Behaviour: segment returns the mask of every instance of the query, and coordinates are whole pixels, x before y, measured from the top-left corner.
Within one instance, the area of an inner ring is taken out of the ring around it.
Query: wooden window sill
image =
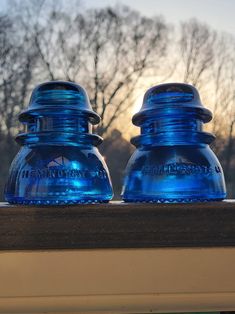
[[[0,313],[144,313],[202,312],[235,311],[235,201],[226,201],[218,203],[188,204],[126,204],[115,202],[103,205],[87,205],[67,207],[29,207],[0,204]]]

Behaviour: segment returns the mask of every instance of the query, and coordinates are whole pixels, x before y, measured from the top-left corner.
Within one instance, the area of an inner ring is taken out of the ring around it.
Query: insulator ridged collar
[[[100,121],[100,116],[94,112],[92,108],[87,94],[84,88],[80,85],[71,82],[59,81],[51,81],[39,85],[33,90],[29,105],[27,110],[23,111],[19,116],[19,120],[22,122],[27,121],[31,117],[40,115],[46,112],[55,110],[58,113],[70,112],[70,111],[74,114],[86,114],[92,124],[98,124]]]
[[[201,118],[203,122],[208,122],[212,119],[212,115],[211,111],[205,108],[202,103],[197,89],[192,86],[188,84],[178,83],[168,83],[155,86],[151,88],[145,93],[142,106],[139,112],[134,115],[132,120],[135,125],[139,126],[144,119],[152,114],[167,115],[167,109],[183,109],[189,112],[194,112],[198,114]]]

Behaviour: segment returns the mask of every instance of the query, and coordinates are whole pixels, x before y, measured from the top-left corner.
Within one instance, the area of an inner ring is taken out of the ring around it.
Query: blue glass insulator
[[[190,202],[220,200],[226,198],[226,192],[223,171],[219,162],[209,145],[214,139],[213,135],[202,130],[203,123],[209,122],[212,118],[212,113],[203,107],[197,90],[191,85],[176,83],[170,83],[153,87],[146,92],[141,110],[135,114],[132,121],[136,125],[140,127],[141,131],[140,135],[132,138],[131,143],[135,145],[136,149],[129,161],[127,166],[122,195],[125,202]]]
[[[22,146],[12,163],[8,180],[5,190],[5,198],[9,203],[54,205],[93,202],[108,202],[113,196],[109,173],[106,165],[96,146],[102,142],[102,138],[92,133],[92,124],[99,124],[100,118],[92,109],[86,92],[81,86],[69,82],[55,81],[45,83],[38,86],[33,90],[28,109],[19,115],[19,120],[25,125],[26,131],[16,136],[16,141]]]

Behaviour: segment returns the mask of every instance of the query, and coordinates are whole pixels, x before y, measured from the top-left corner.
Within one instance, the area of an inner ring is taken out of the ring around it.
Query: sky
[[[235,0],[117,0],[80,0],[83,7],[86,8],[109,6],[114,6],[117,4],[124,4],[139,11],[144,15],[149,16],[160,15],[164,16],[167,22],[176,25],[185,20],[195,17],[201,21],[206,23],[210,26],[219,31],[229,33],[235,35]],[[142,101],[142,95],[140,95],[133,107],[133,112],[139,111]]]
[[[111,0],[83,0],[82,3],[86,8],[95,7],[101,7],[107,5],[113,6],[117,3],[122,3],[131,7],[139,11],[143,14],[149,16],[157,15],[161,14],[165,17],[167,21],[174,24],[192,17],[195,17],[217,29],[223,31],[234,34],[235,36],[235,0],[127,0],[123,1]]]
[[[114,6],[117,4],[124,4],[140,12],[144,15],[149,16],[160,15],[164,16],[167,22],[176,26],[178,24],[182,21],[195,17],[201,21],[206,23],[210,26],[217,30],[235,35],[235,0],[63,0],[66,1],[74,1],[79,3],[78,7],[82,7],[84,9],[94,8],[108,6]],[[133,106],[133,113],[139,110],[143,97],[143,92],[139,90],[137,99]],[[11,3],[11,0],[0,0],[0,11],[6,9],[7,5]],[[25,0],[17,0],[22,2]],[[46,3],[49,0],[45,0]]]
[[[84,8],[109,6],[113,6],[119,3],[127,5],[139,11],[143,14],[148,16],[159,15],[163,15],[167,21],[173,24],[177,24],[181,21],[194,17],[208,24],[218,30],[227,32],[235,35],[235,18],[234,14],[235,10],[235,0],[123,0],[119,1],[115,0],[79,0]],[[10,0],[0,0],[0,10],[4,10]],[[23,2],[25,0],[18,0]]]

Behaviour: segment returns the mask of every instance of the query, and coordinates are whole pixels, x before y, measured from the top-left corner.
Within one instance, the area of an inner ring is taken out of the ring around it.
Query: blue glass
[[[92,133],[92,125],[99,123],[100,117],[93,111],[85,90],[80,86],[70,82],[56,81],[42,84],[35,88],[31,97],[28,109],[20,114],[19,119],[25,126],[25,132],[18,135],[15,140],[22,146],[12,163],[8,180],[5,190],[5,198],[9,203],[53,205],[95,202],[108,202],[113,195],[109,173],[106,165],[96,146],[102,142],[102,138]]]
[[[197,90],[191,85],[175,83],[154,86],[146,92],[141,110],[133,116],[133,123],[141,128],[141,135],[132,138],[131,142],[136,146],[136,150],[130,159],[127,166],[122,195],[124,201],[129,202],[191,202],[221,200],[226,197],[226,192],[223,171],[219,162],[209,145],[215,138],[212,134],[204,132],[202,128],[204,123],[209,122],[212,118],[212,113],[203,107]]]

